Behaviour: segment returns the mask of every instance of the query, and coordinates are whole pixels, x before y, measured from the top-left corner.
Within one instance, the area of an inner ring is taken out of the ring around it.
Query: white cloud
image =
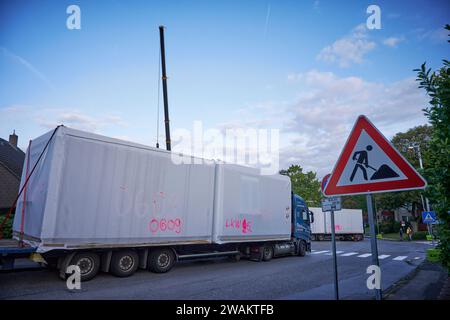
[[[298,98],[290,102],[271,102],[241,110],[239,119],[227,123],[225,127],[254,128],[281,128],[280,141],[280,167],[285,168],[292,164],[299,164],[307,170],[314,170],[320,178],[331,171],[352,128],[355,121],[359,115],[364,114],[390,139],[394,134],[427,122],[422,110],[427,104],[428,99],[418,87],[413,77],[389,84],[368,81],[359,77],[340,77],[333,73],[312,70],[305,73],[297,74],[291,73],[289,77],[296,80],[295,84],[299,87]]]
[[[360,24],[352,30],[350,34],[342,38],[337,40],[332,44],[323,48],[316,58],[320,60],[333,63],[338,63],[340,67],[348,67],[354,63],[359,64],[363,63],[365,55],[376,47],[376,43],[368,39],[367,30],[365,24]]]
[[[421,109],[426,106],[428,100],[422,91],[418,89],[413,77],[387,85],[375,82],[370,82],[358,77],[339,77],[332,73],[313,70],[299,76],[302,80],[300,85],[305,87],[305,93],[285,111],[291,114],[291,119],[284,125],[284,131],[291,134],[295,133],[296,137],[290,140],[290,144],[282,152],[280,159],[298,159],[299,163],[308,169],[316,171],[322,176],[331,171],[334,164],[358,115],[363,114],[367,115],[374,123],[388,138],[399,132],[419,124],[423,124],[426,120]]]
[[[404,41],[404,38],[402,37],[390,37],[383,40],[383,44],[390,47],[397,47],[397,46],[400,42]]]
[[[100,117],[97,117],[85,114],[76,110],[54,109],[43,109],[35,116],[35,120],[40,126],[51,129],[61,124],[76,129],[92,132],[98,132],[107,127],[114,126],[126,126],[126,124],[122,119],[122,118],[116,115],[104,115]]]

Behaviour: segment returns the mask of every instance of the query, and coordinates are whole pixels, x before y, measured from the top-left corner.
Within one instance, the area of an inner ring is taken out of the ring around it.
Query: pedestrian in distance
[[[403,227],[400,227],[399,233],[400,237],[400,241],[403,241]]]
[[[412,235],[413,231],[411,227],[409,225],[407,229],[408,241],[411,241],[412,239]]]

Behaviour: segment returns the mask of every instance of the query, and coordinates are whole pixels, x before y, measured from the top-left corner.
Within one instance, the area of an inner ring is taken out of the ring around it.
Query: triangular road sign
[[[328,181],[324,191],[325,196],[344,195],[374,193],[418,189],[422,189],[426,187],[426,182],[419,174],[370,121],[364,116],[359,116]]]

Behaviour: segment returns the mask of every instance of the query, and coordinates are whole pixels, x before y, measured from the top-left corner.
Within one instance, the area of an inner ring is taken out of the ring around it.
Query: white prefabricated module
[[[290,182],[288,176],[260,176],[257,170],[233,165],[217,164],[212,161],[180,155],[163,150],[68,128],[61,125],[57,130],[18,202],[13,226],[14,236],[17,240],[22,227],[22,211],[24,216],[23,227],[23,239],[37,248],[38,252],[44,252],[54,249],[77,249],[82,248],[161,245],[168,244],[220,243],[256,240],[290,239]],[[32,141],[31,148],[27,150],[21,182],[21,188],[28,172],[32,170],[53,131]]]
[[[213,242],[217,243],[254,241],[261,240],[289,240],[291,235],[291,183],[289,177],[281,175],[260,175],[258,169],[228,164],[217,164],[216,169]]]
[[[363,234],[363,224],[362,209],[343,209],[335,212],[335,234]],[[311,234],[331,234],[331,212],[322,212],[322,208],[316,208],[312,207],[308,208],[314,213],[314,221],[311,225]]]

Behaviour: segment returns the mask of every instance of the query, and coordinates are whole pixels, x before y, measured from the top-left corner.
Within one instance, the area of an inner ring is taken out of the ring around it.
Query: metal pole
[[[423,170],[424,169],[423,164],[422,157],[420,149],[420,145],[417,145],[417,149],[418,153],[419,161],[420,168]],[[430,211],[430,208],[428,199],[425,196],[425,202],[424,211]]]
[[[377,246],[377,240],[375,232],[375,226],[374,215],[372,205],[372,197],[371,193],[366,195],[368,214],[368,218],[370,227],[371,237],[371,242],[372,260],[372,264],[377,266],[379,267],[378,251]],[[382,295],[381,288],[379,289],[375,289],[375,296],[377,300],[381,300],[382,299]]]
[[[165,56],[164,33],[164,26],[159,26],[160,37],[161,55],[162,78],[163,86],[164,109],[165,123],[166,144],[166,148],[169,152],[171,149],[171,142],[170,135],[169,118],[168,103],[167,82],[166,69]]]
[[[334,281],[334,286],[335,300],[339,300],[338,281],[337,263],[336,248],[335,229],[334,210],[331,210],[331,227],[332,245],[333,261]]]

